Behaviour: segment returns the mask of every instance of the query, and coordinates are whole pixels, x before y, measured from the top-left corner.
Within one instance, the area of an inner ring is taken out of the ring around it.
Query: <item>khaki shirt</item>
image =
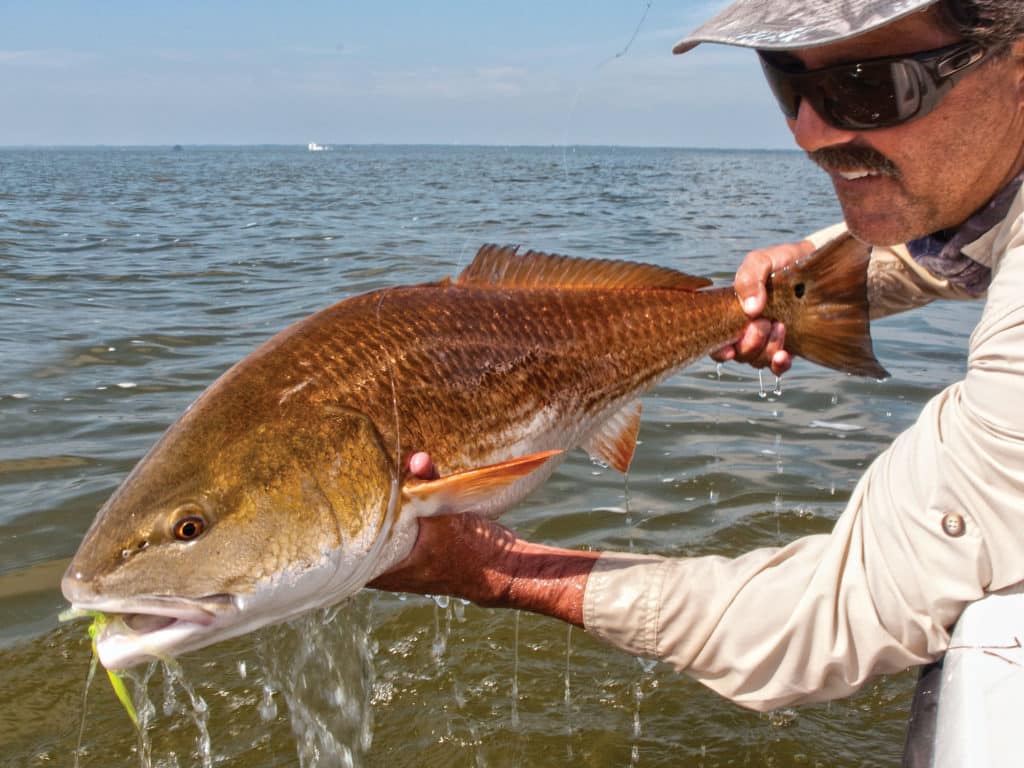
[[[963,250],[994,270],[983,314],[970,339],[967,378],[946,388],[925,406],[918,420],[868,467],[831,534],[805,537],[781,548],[758,549],[733,560],[716,556],[677,558],[606,553],[597,561],[583,597],[586,630],[631,653],[663,660],[740,704],[760,711],[799,702],[822,701],[850,694],[871,677],[935,659],[948,645],[951,628],[966,605],[990,592],[1024,580],[1024,188],[1004,221]],[[961,298],[967,295],[916,266],[901,247],[874,250],[868,279],[874,317],[941,298]],[[959,520],[963,531],[949,526]]]

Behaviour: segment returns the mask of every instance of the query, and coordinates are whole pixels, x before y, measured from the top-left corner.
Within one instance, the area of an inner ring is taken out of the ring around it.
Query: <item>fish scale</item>
[[[689,294],[668,290],[499,291],[448,286],[418,286],[389,292],[389,301],[379,308],[377,293],[355,299],[312,317],[261,352],[274,357],[283,346],[298,359],[319,355],[331,372],[332,386],[313,385],[298,395],[311,403],[344,403],[364,411],[378,427],[387,446],[401,445],[407,450],[427,450],[449,471],[465,468],[448,458],[463,454],[468,461],[489,454],[488,433],[510,431],[523,412],[579,397],[588,415],[648,385],[665,372],[696,359],[738,332],[746,321],[730,289]],[[397,398],[400,436],[396,432],[391,386]],[[458,424],[476,424],[481,428],[467,434],[454,428]],[[254,369],[251,377],[274,387]],[[566,403],[560,410],[571,413],[576,407]],[[345,355],[348,349],[359,349],[359,355]]]

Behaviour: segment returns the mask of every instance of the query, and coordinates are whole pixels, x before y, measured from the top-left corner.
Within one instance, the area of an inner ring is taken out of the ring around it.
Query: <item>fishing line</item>
[[[596,64],[591,71],[592,74],[599,72],[610,63],[627,55],[631,49],[646,21],[653,4],[653,0],[646,0],[641,15],[628,39],[621,49]],[[576,110],[587,87],[584,82],[580,82],[577,86],[571,101],[565,121],[565,126],[563,132],[563,155],[562,159],[563,173],[567,181],[569,177],[568,159],[569,149],[569,133]],[[483,225],[479,221],[466,232],[462,245],[458,248],[456,260],[456,274],[460,273],[465,267],[471,257],[475,254],[470,245],[470,238],[480,231]]]
[[[591,76],[600,71],[610,63],[625,56],[630,50],[646,20],[654,0],[647,0],[640,18],[634,29],[632,34],[622,49],[598,63],[591,72]],[[585,89],[585,85],[582,82],[578,85],[569,109],[563,133],[563,173],[568,181],[568,151],[569,145],[568,138],[569,130],[574,114]]]
[[[646,4],[642,15],[634,30],[632,35],[627,43],[620,51],[604,62],[599,67],[615,59],[623,57],[629,50],[639,34],[640,30],[646,19],[654,0],[648,0]]]
[[[646,0],[640,17],[627,41],[622,48],[597,64],[591,71],[591,77],[615,61],[624,58],[630,51],[646,21],[653,4],[653,0]],[[586,87],[585,82],[580,82],[577,86],[566,119],[563,135],[563,172],[565,180],[569,181],[568,155],[569,151],[568,135],[575,113]],[[623,477],[624,489],[624,506],[626,514],[626,524],[629,531],[629,550],[634,551],[633,532],[633,522],[630,506],[629,475],[627,470]]]
[[[395,465],[397,474],[401,474],[401,457],[402,453],[401,446],[400,417],[397,401],[397,392],[395,374],[394,359],[382,342],[378,341],[378,345],[381,350],[387,365],[392,401],[393,413],[395,421]],[[384,332],[381,315],[382,307],[387,294],[382,291],[376,304],[375,317],[380,338],[384,339]]]

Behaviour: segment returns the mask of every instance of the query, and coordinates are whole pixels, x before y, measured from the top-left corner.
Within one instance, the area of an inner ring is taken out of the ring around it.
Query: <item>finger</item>
[[[735,357],[738,361],[752,363],[761,358],[771,333],[772,325],[771,321],[762,318],[748,323],[739,339],[734,346],[735,352]]]
[[[780,376],[790,369],[792,364],[792,358],[789,352],[781,350],[773,354],[770,367],[772,371],[776,376]]]
[[[784,350],[786,330],[784,324],[772,321],[766,342],[760,354],[761,362],[766,366],[770,364],[774,359],[775,355]]]
[[[408,467],[411,474],[423,479],[436,479],[438,475],[436,468],[430,455],[425,452],[416,452],[411,455],[408,460]]]
[[[814,244],[807,239],[796,243],[787,243],[752,251],[748,253],[737,272],[734,282],[734,289],[746,313],[753,318],[761,314],[764,310],[767,298],[765,285],[771,273],[808,255],[814,251]]]
[[[789,353],[784,349],[785,337],[785,326],[781,323],[773,322],[765,344],[757,355],[750,363],[754,367],[761,368],[770,367],[776,375],[780,375],[779,367],[782,373],[789,368],[791,359]]]
[[[773,263],[770,254],[766,250],[751,251],[743,260],[734,280],[734,289],[745,313],[752,318],[758,316],[764,309],[767,297],[765,285],[769,276],[773,270]]]
[[[717,362],[727,362],[735,358],[736,354],[736,351],[733,345],[728,345],[711,353],[711,358]]]

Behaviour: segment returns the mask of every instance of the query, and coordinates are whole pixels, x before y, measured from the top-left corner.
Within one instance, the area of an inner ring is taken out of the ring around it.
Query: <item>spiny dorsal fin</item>
[[[512,289],[547,288],[594,288],[605,289],[626,288],[695,290],[711,285],[711,281],[705,278],[692,276],[666,267],[619,260],[583,259],[529,250],[520,254],[517,246],[501,246],[488,244],[481,247],[473,261],[456,280],[457,285],[467,287]]]
[[[635,450],[637,437],[639,431],[642,405],[639,401],[635,401],[617,412],[583,443],[582,447],[593,458],[603,462],[623,473],[628,470]]]

